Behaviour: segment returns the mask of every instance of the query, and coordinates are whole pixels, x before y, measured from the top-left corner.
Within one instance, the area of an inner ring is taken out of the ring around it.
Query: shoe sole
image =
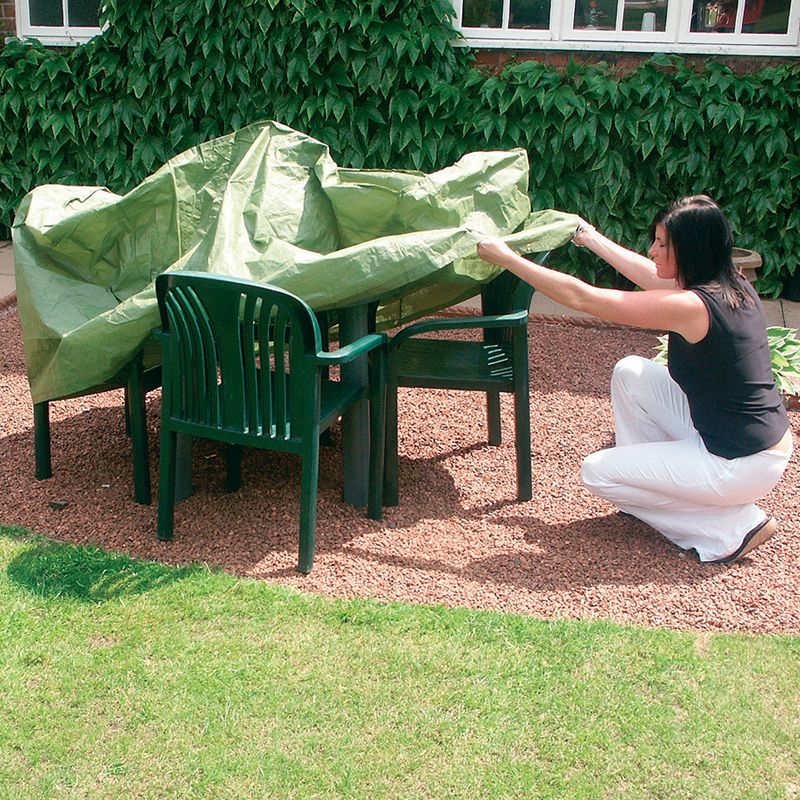
[[[765,542],[769,540],[775,533],[777,529],[777,521],[772,517],[768,517],[763,523],[752,530],[745,536],[741,545],[734,553],[722,559],[716,560],[714,563],[729,565],[734,563],[748,554]]]

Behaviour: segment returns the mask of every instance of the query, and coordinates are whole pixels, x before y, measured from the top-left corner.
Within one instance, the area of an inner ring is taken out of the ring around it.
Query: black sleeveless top
[[[709,332],[699,343],[691,344],[674,331],[669,334],[668,361],[669,373],[687,396],[692,421],[709,452],[727,459],[750,455],[769,448],[778,443],[789,427],[788,417],[774,382],[771,366],[771,357],[766,334],[766,320],[761,302],[749,282],[741,278],[741,285],[753,302],[732,308],[704,286],[692,289],[703,301],[709,313]]]

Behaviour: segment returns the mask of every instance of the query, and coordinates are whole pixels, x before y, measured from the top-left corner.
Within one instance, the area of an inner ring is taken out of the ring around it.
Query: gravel
[[[367,596],[381,599],[518,612],[541,618],[599,619],[678,629],[800,634],[800,495],[797,457],[792,460],[782,482],[762,503],[780,522],[777,536],[733,567],[702,564],[641,522],[617,515],[611,505],[590,495],[579,482],[581,457],[614,441],[607,382],[614,362],[627,353],[652,355],[656,334],[545,318],[530,322],[534,499],[523,504],[516,501],[511,398],[503,396],[504,444],[497,448],[486,445],[484,398],[478,393],[404,390],[400,398],[400,506],[385,509],[383,522],[373,521],[341,500],[341,455],[338,431],[331,447],[322,447],[315,566],[307,577],[296,572],[300,464],[292,456],[248,450],[243,461],[244,488],[230,496],[223,492],[224,466],[212,443],[198,442],[194,457],[195,495],[176,507],[175,541],[161,544],[156,538],[156,508],[134,504],[130,447],[124,434],[121,391],[52,403],[53,477],[45,482],[34,480],[32,412],[16,311],[0,312],[2,394],[0,414],[0,521],[23,526],[60,541],[85,544],[172,564],[201,562],[233,573],[335,597]],[[156,391],[148,399],[152,478],[157,489],[157,437],[160,397]],[[800,428],[800,411],[789,412],[795,436]]]

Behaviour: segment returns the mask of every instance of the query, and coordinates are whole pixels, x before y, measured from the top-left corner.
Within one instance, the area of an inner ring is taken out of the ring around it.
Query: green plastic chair
[[[49,409],[52,401],[96,394],[124,387],[125,417],[126,434],[131,438],[133,460],[134,494],[136,502],[147,505],[151,504],[151,489],[146,421],[146,393],[161,386],[161,367],[155,367],[147,370],[143,369],[143,358],[141,350],[135,358],[107,383],[83,392],[33,404],[35,469],[35,477],[38,481],[52,478],[51,438]]]
[[[524,501],[532,498],[529,383],[527,323],[533,288],[509,272],[505,271],[481,288],[482,315],[424,320],[405,327],[390,340],[387,382],[386,436],[384,502],[387,506],[399,503],[398,427],[397,402],[398,387],[411,387],[481,391],[487,394],[488,441],[492,445],[501,445],[500,392],[514,393],[517,490],[518,500]],[[479,329],[483,331],[483,341],[466,341],[450,338],[422,338],[421,334],[462,330]],[[549,252],[533,256],[539,264],[548,258]]]
[[[311,570],[314,556],[320,434],[354,403],[366,398],[370,401],[370,447],[368,517],[381,520],[385,404],[386,334],[369,334],[331,353],[321,349],[321,331],[313,311],[304,301],[290,293],[270,285],[203,273],[181,272],[160,274],[155,283],[161,318],[164,384],[162,402],[158,536],[162,541],[172,539],[175,495],[176,435],[180,433],[226,443],[227,489],[234,492],[241,484],[239,456],[241,445],[300,454],[302,461],[301,498],[298,570],[306,574]],[[369,353],[369,385],[326,379],[325,369],[347,363]]]

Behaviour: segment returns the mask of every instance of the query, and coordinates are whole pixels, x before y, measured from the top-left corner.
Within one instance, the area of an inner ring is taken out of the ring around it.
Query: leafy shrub
[[[772,360],[772,370],[777,389],[783,395],[789,397],[800,396],[800,341],[796,338],[798,333],[795,329],[776,326],[769,326],[767,330],[768,339]],[[666,364],[668,355],[668,336],[659,336],[655,355],[653,360],[659,363]]]

